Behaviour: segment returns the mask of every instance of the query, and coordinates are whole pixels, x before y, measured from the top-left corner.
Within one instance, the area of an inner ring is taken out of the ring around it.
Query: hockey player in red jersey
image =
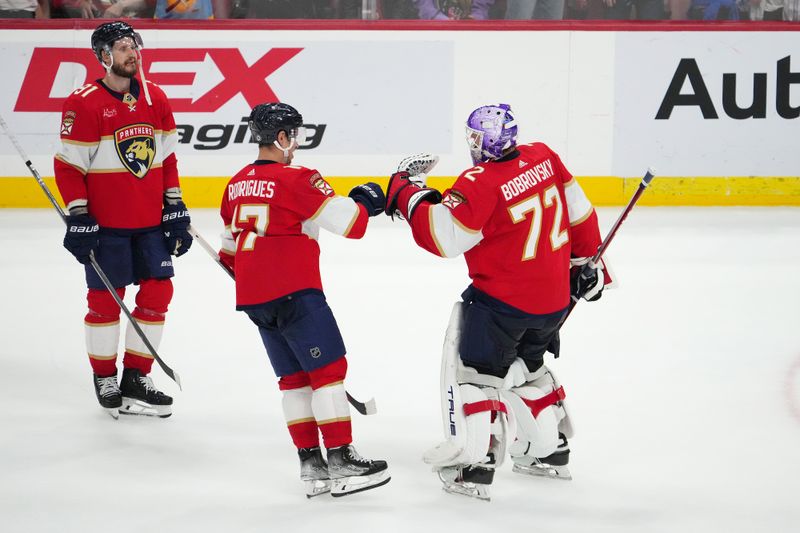
[[[173,292],[171,280],[173,269],[171,255],[180,256],[189,249],[192,239],[188,232],[189,214],[182,200],[175,153],[177,134],[173,115],[165,94],[154,84],[140,82],[135,76],[140,66],[142,39],[128,23],[118,21],[101,24],[91,35],[91,47],[107,72],[102,79],[86,84],[72,93],[64,103],[60,130],[61,146],[54,160],[56,183],[69,212],[64,246],[85,266],[88,289],[88,312],[85,318],[86,342],[98,401],[116,418],[117,413],[171,416],[172,398],[157,390],[149,376],[154,357],[129,323],[126,334],[122,377],[118,385],[116,363],[120,329],[120,309],[89,263],[92,253],[121,298],[129,284],[137,284],[136,307],[132,314],[156,350],[161,338],[165,317]]]
[[[570,479],[567,467],[572,426],[564,402],[565,392],[543,359],[546,351],[559,355],[559,328],[571,299],[597,300],[609,279],[602,266],[589,263],[601,242],[595,210],[556,153],[543,143],[517,145],[517,126],[508,104],[482,106],[471,113],[467,122],[467,137],[474,166],[464,171],[444,194],[425,186],[425,177],[438,159],[431,156],[416,156],[405,160],[391,178],[387,191],[387,215],[401,214],[409,223],[417,245],[438,256],[451,257],[464,254],[472,282],[454,308],[446,336],[442,367],[442,400],[447,440],[424,455],[425,461],[434,466],[447,491],[488,499],[488,486],[507,452],[511,454],[514,472]]]
[[[361,459],[352,445],[351,426],[348,402],[343,382],[347,368],[344,343],[331,310],[327,304],[320,280],[318,234],[320,228],[345,237],[358,239],[364,235],[369,217],[383,213],[386,197],[378,184],[368,183],[353,188],[348,197],[338,196],[317,170],[291,164],[296,149],[304,140],[303,118],[296,109],[284,103],[267,103],[256,106],[250,115],[249,124],[253,137],[259,144],[258,160],[240,170],[229,182],[222,197],[221,214],[225,227],[220,259],[235,272],[237,310],[244,311],[257,326],[283,395],[282,405],[290,435],[297,448],[301,464],[301,478],[305,483],[308,498],[331,491],[332,496],[342,496],[384,485],[390,479],[386,461]],[[327,450],[327,464],[321,453],[319,432]]]

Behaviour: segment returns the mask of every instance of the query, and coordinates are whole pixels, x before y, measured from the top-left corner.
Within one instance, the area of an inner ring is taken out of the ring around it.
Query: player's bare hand
[[[87,19],[91,19],[95,18],[94,15],[92,0],[81,0],[78,7],[79,7],[81,17]]]
[[[117,3],[112,5],[103,12],[103,18],[123,18],[124,6],[122,2]]]

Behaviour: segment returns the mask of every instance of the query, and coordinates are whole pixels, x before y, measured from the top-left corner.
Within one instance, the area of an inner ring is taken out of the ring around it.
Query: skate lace
[[[115,375],[110,377],[98,378],[99,390],[99,395],[104,397],[116,394],[119,391]]]
[[[154,385],[151,378],[148,376],[140,376],[139,379],[140,383],[145,387],[146,391],[151,391],[157,394],[161,392],[157,390]]]
[[[366,465],[370,465],[374,462],[372,460],[368,460],[361,457],[355,449],[351,447],[349,447],[347,452],[350,459],[356,462]]]

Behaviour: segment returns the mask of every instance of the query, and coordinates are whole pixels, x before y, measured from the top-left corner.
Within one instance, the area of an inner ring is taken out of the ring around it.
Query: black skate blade
[[[391,479],[391,475],[384,480],[376,484],[367,486],[350,491],[342,493],[335,493],[331,490],[331,496],[336,498],[341,497],[347,496],[380,487],[386,485]]]

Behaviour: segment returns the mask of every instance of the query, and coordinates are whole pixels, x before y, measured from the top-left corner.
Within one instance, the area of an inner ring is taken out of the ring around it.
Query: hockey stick
[[[182,389],[179,375],[175,372],[162,360],[129,310],[117,293],[112,284],[96,260],[93,251],[89,257],[91,264],[107,289],[121,309],[125,314],[136,332],[163,371]],[[32,174],[65,224],[67,224],[66,215],[32,163],[10,130],[2,115],[0,115],[0,124],[8,137]]]
[[[597,264],[600,260],[617,233],[621,225],[651,182],[655,175],[655,171],[651,166],[647,171],[636,191],[612,227],[608,234],[599,247],[597,252],[590,261],[589,264]],[[561,327],[570,315],[576,305],[578,300],[571,300],[568,310],[559,327]]]
[[[201,246],[224,271],[229,275],[231,279],[235,280],[235,274],[228,266],[220,260],[218,254],[208,242],[198,233],[196,229],[190,226],[188,232],[199,242]],[[361,402],[356,399],[346,391],[347,398],[350,404],[362,415],[371,415],[377,413],[376,403],[373,397],[366,402]]]
[[[193,238],[198,241],[201,246],[209,255],[231,278],[235,280],[235,275],[226,264],[221,261],[217,253],[209,243],[197,231],[194,227],[190,225],[188,231]]]

